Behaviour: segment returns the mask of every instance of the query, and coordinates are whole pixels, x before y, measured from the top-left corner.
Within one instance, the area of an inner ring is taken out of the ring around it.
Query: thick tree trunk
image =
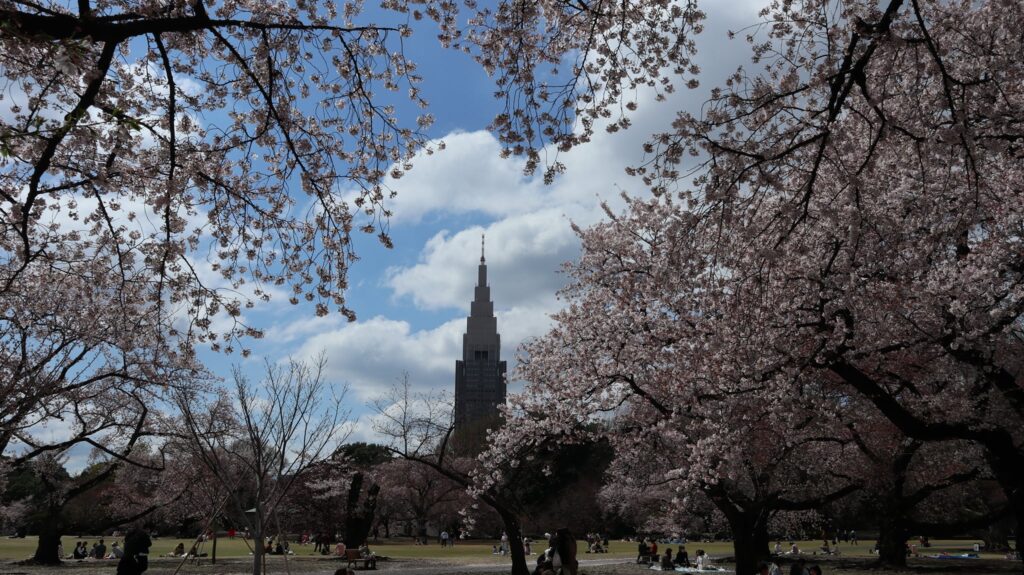
[[[758,571],[758,564],[770,557],[769,540],[766,518],[759,512],[745,512],[735,511],[727,515],[734,540],[734,550],[737,575],[755,575]]]
[[[1016,529],[1015,548],[1022,567],[1018,572],[1024,572],[1024,458],[1017,453],[1011,444],[1010,449],[1005,448],[997,451],[990,446],[988,461],[997,481],[1006,495],[1012,516],[1016,521]]]
[[[61,535],[59,528],[53,522],[47,524],[39,534],[37,545],[33,558],[33,562],[37,564],[48,565],[59,565],[62,559],[58,553]]]
[[[512,561],[511,575],[529,575],[530,571],[526,559],[521,530],[518,518],[512,513],[503,509],[496,509],[503,521],[505,532],[508,537],[510,554]]]
[[[878,561],[881,566],[893,568],[901,568],[906,567],[907,563],[906,543],[909,536],[908,531],[898,516],[883,517],[879,526],[878,546],[879,550]]]
[[[995,522],[983,531],[976,533],[983,540],[985,550],[990,551],[1005,552],[1011,549],[1010,542],[1010,535],[1013,530],[1011,521],[1006,519]]]
[[[345,524],[343,539],[346,547],[354,549],[366,542],[372,525],[376,509],[376,501],[381,487],[373,483],[367,490],[365,499],[360,502],[364,477],[362,473],[356,473],[353,477],[347,498]]]

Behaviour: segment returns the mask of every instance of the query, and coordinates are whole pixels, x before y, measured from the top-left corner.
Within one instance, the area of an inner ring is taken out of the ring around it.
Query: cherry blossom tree
[[[149,438],[166,433],[164,405],[172,390],[194,389],[203,386],[202,372],[195,364],[165,345],[151,311],[139,298],[138,286],[113,281],[124,277],[117,268],[94,267],[85,276],[67,274],[58,269],[28,268],[5,292],[3,313],[0,317],[0,372],[3,376],[0,415],[0,451],[7,467],[31,472],[54,467],[48,464],[38,468],[32,463],[38,457],[58,457],[72,449],[96,451],[101,469],[87,477],[67,477],[42,472],[39,477],[52,477],[45,507],[52,518],[40,524],[47,527],[39,539],[35,560],[49,565],[60,561],[56,544],[67,522],[62,519],[64,508],[118,472],[120,467],[162,468],[162,461],[146,461],[136,449]],[[127,504],[123,510],[112,510],[111,518],[135,516]]]
[[[827,380],[872,402],[905,436],[922,441],[968,441],[982,446],[990,468],[1007,495],[1019,523],[1024,519],[1024,447],[1022,367],[1024,292],[1019,121],[1022,109],[1020,39],[1015,23],[1022,15],[1019,4],[922,3],[893,0],[880,4],[847,1],[837,6],[823,2],[774,3],[765,9],[766,35],[755,42],[755,58],[764,66],[754,73],[739,72],[714,94],[701,116],[680,113],[671,130],[652,141],[653,163],[639,170],[656,189],[674,197],[666,218],[680,223],[678,250],[691,266],[681,283],[702,286],[691,309],[716,310],[701,322],[712,332],[761,351],[759,360],[748,364],[748,375],[789,386],[781,365]]]
[[[176,474],[163,453],[139,445],[114,458],[97,449],[90,465],[72,474],[66,468],[67,457],[65,453],[46,452],[18,466],[20,472],[29,474],[37,488],[25,503],[27,507],[20,520],[39,535],[31,562],[43,565],[59,565],[62,558],[58,553],[61,537],[69,533],[91,532],[100,533],[112,528],[131,524],[149,516],[159,509],[176,504],[188,490],[188,474]],[[125,462],[129,454],[132,461]]]
[[[739,70],[697,114],[680,111],[671,129],[650,141],[651,162],[633,169],[654,188],[653,200],[628,199],[625,212],[581,233],[584,253],[569,269],[573,283],[563,294],[569,302],[550,334],[528,346],[522,377],[534,383],[525,396],[510,401],[513,418],[495,449],[530,439],[576,434],[581,422],[611,414],[640,420],[616,434],[624,449],[636,449],[637,429],[659,421],[665,432],[696,438],[698,450],[686,457],[715,484],[734,475],[715,461],[736,462],[743,443],[777,436],[776,443],[802,442],[799,413],[804,410],[837,421],[852,397],[868,401],[906,436],[917,441],[965,441],[978,445],[1021,522],[1022,518],[1022,368],[1024,292],[1019,120],[1021,112],[1019,5],[892,2],[773,2],[764,9],[762,35],[752,34],[755,71]],[[718,429],[693,429],[696,421],[720,419]],[[821,471],[833,470],[835,460],[821,460]],[[792,407],[811,397],[818,406]]]
[[[858,421],[846,423],[853,440],[860,452],[859,458],[852,453],[843,471],[856,477],[864,487],[855,504],[861,513],[878,521],[878,559],[881,564],[890,567],[906,567],[906,542],[914,534],[932,536],[955,535],[990,526],[1009,511],[1004,497],[993,498],[986,487],[994,482],[980,445],[962,440],[925,442],[906,437],[895,426],[869,405],[864,405],[857,410]]]
[[[645,485],[668,485],[685,501],[687,492],[698,492],[712,502],[727,519],[733,536],[738,572],[752,572],[768,554],[769,522],[779,513],[814,509],[851,493],[861,487],[847,477],[829,473],[853,446],[839,424],[844,403],[819,381],[788,372],[800,384],[784,388],[747,376],[748,363],[762,365],[759,350],[710,339],[701,325],[722,311],[712,306],[692,307],[696,283],[686,286],[689,258],[677,252],[676,229],[662,217],[672,210],[661,203],[632,201],[635,212],[581,233],[584,247],[582,261],[568,269],[573,281],[563,293],[569,305],[555,316],[556,326],[549,334],[527,345],[518,376],[529,382],[524,392],[509,399],[505,425],[482,460],[489,467],[515,467],[517,454],[530,452],[547,442],[583,441],[607,437],[616,453],[615,480],[642,490]],[[486,486],[502,474],[495,470],[480,476]]]

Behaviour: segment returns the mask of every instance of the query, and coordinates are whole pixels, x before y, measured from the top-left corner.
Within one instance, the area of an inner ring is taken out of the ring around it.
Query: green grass
[[[460,563],[501,563],[509,560],[505,557],[491,555],[491,547],[497,542],[483,540],[468,542],[459,542],[454,548],[443,548],[435,541],[426,546],[410,544],[406,541],[391,543],[383,541],[370,547],[378,554],[398,558],[445,559]],[[24,559],[31,556],[36,546],[35,536],[22,539],[0,539],[0,560],[15,560]],[[923,554],[934,554],[943,552],[958,553],[971,551],[974,540],[934,540],[931,548],[918,550]],[[691,557],[701,548],[714,557],[732,554],[732,543],[723,541],[709,542],[690,542],[686,546]],[[218,542],[218,557],[239,557],[248,556],[250,550],[242,539],[220,538]],[[609,555],[586,555],[584,545],[580,544],[580,558],[625,557],[635,556],[637,544],[632,542],[612,541]],[[164,555],[172,551],[179,542],[184,544],[186,549],[191,548],[192,540],[170,538],[159,538],[154,540],[150,555]],[[840,544],[841,556],[852,557],[868,557],[875,541],[863,541],[857,546]],[[88,541],[89,548],[100,538],[96,537],[75,538],[66,535],[63,539],[65,552],[69,554],[78,540]],[[805,541],[798,544],[804,553],[811,556],[820,547],[821,541]],[[293,545],[292,549],[298,558],[315,556],[312,546]],[[538,541],[532,546],[535,554],[545,547],[544,542]],[[658,550],[663,552],[666,546],[676,549],[677,545],[661,543]],[[1001,558],[1000,554],[988,554],[982,553],[982,557]],[[212,544],[207,542],[202,550],[210,553]],[[104,538],[108,549],[115,538]],[[784,547],[789,542],[783,540]]]

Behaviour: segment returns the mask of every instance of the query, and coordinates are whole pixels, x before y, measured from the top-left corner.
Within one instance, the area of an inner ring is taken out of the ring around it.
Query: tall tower
[[[506,362],[500,360],[500,337],[487,282],[487,269],[484,251],[484,239],[482,235],[480,263],[478,269],[478,279],[463,341],[463,358],[456,361],[455,394],[455,425],[457,429],[469,427],[474,423],[495,419],[498,415],[498,405],[504,404],[506,396]]]

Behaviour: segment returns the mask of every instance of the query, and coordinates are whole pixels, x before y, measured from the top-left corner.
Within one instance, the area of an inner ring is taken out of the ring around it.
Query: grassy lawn
[[[435,542],[429,545],[416,545],[406,542],[391,543],[383,541],[371,546],[377,554],[397,558],[414,558],[448,560],[458,563],[501,563],[509,561],[504,557],[492,555],[491,550],[496,541],[481,540],[469,542],[459,542],[454,548],[443,548]],[[36,538],[29,537],[24,539],[0,539],[0,560],[19,560],[31,556],[36,546]],[[923,554],[935,554],[943,552],[960,553],[971,551],[974,540],[937,540],[930,548],[918,550]],[[709,542],[691,542],[686,545],[691,558],[698,549],[703,549],[714,558],[732,554],[732,543],[723,541]],[[222,538],[218,540],[218,557],[242,557],[249,555],[249,548],[241,538],[230,539]],[[636,543],[617,541],[612,541],[609,555],[594,555],[584,554],[584,545],[580,546],[580,558],[631,557],[636,554]],[[192,540],[168,538],[157,538],[154,542],[150,555],[164,555],[170,553],[179,542],[190,548]],[[874,542],[863,541],[857,546],[839,544],[843,557],[869,557]],[[813,557],[821,542],[804,541],[797,544],[805,554]],[[312,546],[293,545],[292,549],[298,558],[315,556]],[[78,538],[63,537],[65,551],[69,554]],[[533,546],[534,554],[545,548],[544,542],[535,542]],[[85,537],[90,548],[99,537]],[[210,553],[212,544],[207,542],[201,551]],[[999,554],[981,554],[985,558],[1002,558]],[[659,550],[669,547],[674,549],[678,546],[661,544]],[[104,538],[108,549],[114,539]],[[784,547],[789,542],[783,541]]]

